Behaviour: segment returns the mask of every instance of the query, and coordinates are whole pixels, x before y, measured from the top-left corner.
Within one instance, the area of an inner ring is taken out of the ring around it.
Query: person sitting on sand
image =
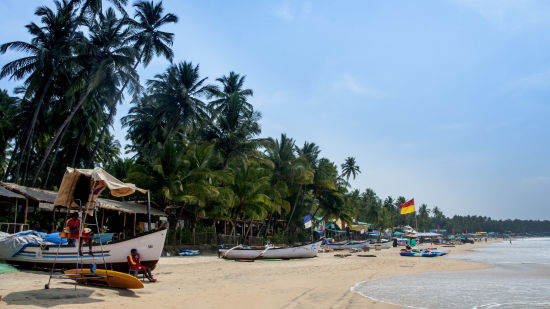
[[[66,229],[69,233],[69,239],[73,241],[80,239],[80,234],[81,222],[77,212],[73,212],[70,219],[66,222]],[[81,249],[84,242],[88,242],[89,246],[90,255],[93,255],[92,250],[92,246],[91,235],[83,230],[82,232],[81,239],[79,247],[79,254],[82,255]]]
[[[140,256],[136,249],[131,249],[131,253],[132,254],[127,257],[129,265],[132,271],[133,270],[139,272],[137,273],[142,273],[147,277],[150,282],[155,282],[157,281],[153,276],[150,268],[145,266],[141,265],[141,261]]]

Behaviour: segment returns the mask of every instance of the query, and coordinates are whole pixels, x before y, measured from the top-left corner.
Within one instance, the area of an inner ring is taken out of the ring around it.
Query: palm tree
[[[238,93],[233,93],[228,99],[220,109],[214,111],[213,120],[203,133],[205,139],[214,142],[218,150],[224,156],[224,166],[228,167],[230,161],[234,159],[238,159],[246,161],[252,157],[261,157],[257,151],[258,147],[266,144],[267,140],[254,137],[262,132],[258,123],[261,116],[258,112],[249,113],[250,110],[245,107],[247,103],[241,99]]]
[[[139,55],[134,65],[134,71],[141,62],[146,68],[155,55],[162,56],[172,62],[173,58],[173,51],[171,47],[173,43],[174,34],[159,30],[164,26],[170,23],[177,23],[178,19],[176,15],[170,13],[163,15],[163,10],[162,2],[155,4],[153,2],[139,1],[134,4],[136,11],[134,19],[129,19],[129,23],[133,33],[128,39],[133,43],[135,49],[139,51]],[[91,155],[91,160],[90,165],[93,165],[93,161],[98,148],[103,141],[103,137],[108,128],[111,124],[113,118],[116,113],[116,104],[121,101],[125,89],[128,84],[129,80],[126,81],[118,93],[117,98],[110,107],[109,115],[105,123]]]
[[[390,216],[390,221],[392,232],[393,232],[395,224],[394,225],[394,221],[395,209],[396,209],[393,198],[390,196],[389,196],[384,200],[383,205],[383,207],[386,209]]]
[[[242,76],[232,71],[231,71],[228,76],[224,76],[216,79],[221,85],[221,89],[216,86],[209,88],[210,94],[215,100],[211,101],[209,105],[210,108],[218,112],[221,110],[228,108],[230,101],[234,99],[232,97],[236,96],[242,105],[240,112],[245,113],[250,117],[253,113],[253,106],[246,100],[253,95],[253,91],[249,88],[244,89],[244,84],[246,76]]]
[[[426,230],[429,219],[430,209],[426,208],[429,207],[425,204],[422,204],[419,209],[418,214],[420,223],[420,227],[424,230]]]
[[[93,17],[99,14],[103,11],[103,0],[70,0],[76,5],[80,5],[80,11],[81,9],[80,16],[83,17],[87,13]],[[109,0],[117,9],[120,12],[125,15],[126,13],[124,7],[128,1],[126,0]]]
[[[13,79],[21,79],[27,77],[25,82],[27,89],[25,97],[34,94],[33,104],[34,110],[32,117],[28,123],[27,129],[19,142],[20,150],[17,155],[17,165],[13,180],[18,182],[20,168],[35,128],[37,120],[56,74],[63,68],[63,64],[70,55],[72,46],[80,40],[80,33],[76,32],[81,21],[76,15],[74,5],[69,1],[55,2],[56,8],[55,12],[46,6],[42,6],[36,9],[35,14],[41,18],[42,26],[32,23],[26,26],[27,30],[33,37],[30,43],[19,41],[5,43],[0,46],[0,53],[4,53],[9,49],[21,51],[31,55],[10,62],[4,65],[0,73],[0,79],[9,76]]]
[[[73,93],[80,92],[78,100],[76,104],[52,137],[36,170],[32,182],[33,187],[36,183],[44,165],[61,135],[85,102],[87,102],[94,90],[103,87],[113,87],[114,89],[125,80],[129,79],[133,82],[137,82],[137,74],[132,65],[135,58],[135,49],[126,44],[129,33],[126,19],[118,19],[113,9],[108,9],[105,14],[100,13],[97,20],[90,21],[89,30],[89,39],[79,45],[77,49],[78,53],[75,59],[82,66],[81,76],[75,83]]]
[[[303,192],[303,187],[313,183],[314,175],[314,171],[310,166],[306,158],[302,157],[296,157],[294,152],[296,147],[294,139],[286,137],[286,134],[281,134],[280,140],[269,139],[269,143],[266,147],[267,157],[273,164],[273,171],[272,182],[273,188],[277,188],[283,200],[294,194],[294,202],[288,219],[286,228],[288,230],[297,206],[298,202],[302,196]],[[284,201],[286,205],[289,202]]]
[[[314,143],[312,143],[305,141],[303,146],[301,148],[297,147],[296,146],[296,151],[299,156],[305,158],[309,163],[310,167],[314,168],[315,169],[317,167],[319,154],[321,152],[319,147]]]
[[[199,74],[199,65],[194,66],[191,62],[184,62],[176,65],[172,65],[162,74],[156,75],[155,79],[147,81],[150,97],[159,103],[159,109],[157,115],[166,121],[167,132],[165,137],[165,141],[171,138],[172,134],[179,128],[190,128],[194,129],[203,121],[208,118],[208,113],[207,106],[201,99],[206,93],[207,89],[204,83],[207,78],[201,78]]]
[[[353,179],[355,179],[357,175],[361,173],[359,166],[356,165],[356,161],[354,157],[348,157],[344,160],[346,161],[341,165],[342,169],[342,174],[345,178],[346,176],[346,181],[350,182],[349,181],[350,176],[353,176]]]

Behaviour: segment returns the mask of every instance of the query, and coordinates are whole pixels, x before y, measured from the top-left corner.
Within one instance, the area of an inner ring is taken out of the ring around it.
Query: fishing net
[[[7,273],[17,272],[18,270],[14,267],[10,265],[4,263],[0,263],[0,274]]]

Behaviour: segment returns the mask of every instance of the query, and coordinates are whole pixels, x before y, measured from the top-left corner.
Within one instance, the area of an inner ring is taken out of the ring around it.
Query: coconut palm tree
[[[207,140],[215,143],[217,149],[224,156],[224,166],[228,167],[230,160],[241,160],[248,161],[249,158],[257,158],[261,156],[257,150],[261,146],[267,143],[267,139],[257,138],[255,137],[262,132],[258,123],[261,116],[258,112],[251,111],[244,106],[248,103],[244,102],[237,91],[235,92],[222,107],[214,111],[210,125],[203,131],[203,138]]]
[[[208,112],[207,105],[201,100],[206,94],[207,88],[204,84],[207,78],[201,78],[199,72],[199,65],[194,66],[191,62],[183,62],[169,67],[165,73],[156,75],[154,79],[147,81],[149,95],[151,99],[157,101],[159,105],[159,110],[156,117],[162,116],[166,123],[167,133],[165,137],[165,141],[170,138],[176,130],[181,128],[188,129],[195,129],[202,122],[208,118]]]
[[[0,53],[4,53],[9,49],[25,52],[30,55],[5,64],[0,72],[0,79],[9,76],[13,79],[22,79],[26,77],[25,83],[27,87],[25,97],[33,96],[34,111],[25,132],[18,143],[20,149],[13,149],[17,154],[17,166],[12,180],[18,182],[20,168],[31,141],[31,136],[33,135],[37,120],[55,77],[59,70],[64,69],[66,60],[71,54],[71,50],[75,43],[79,42],[81,34],[76,31],[82,21],[78,18],[73,3],[66,0],[61,1],[55,1],[56,11],[44,6],[37,8],[34,14],[41,18],[41,26],[31,23],[26,26],[27,30],[33,37],[30,43],[19,41],[10,42],[0,45]]]
[[[88,100],[94,91],[102,87],[111,87],[115,89],[124,81],[128,79],[137,84],[137,74],[132,65],[134,61],[136,52],[132,46],[126,45],[129,32],[126,18],[118,19],[113,9],[108,9],[105,14],[99,13],[97,20],[88,21],[89,31],[89,38],[76,47],[77,55],[74,59],[82,68],[69,95],[79,93],[77,102],[73,107],[63,122],[54,133],[34,174],[32,185],[35,185],[45,163],[61,135],[65,131],[65,127],[70,124],[75,115]]]
[[[215,80],[219,82],[221,87],[215,86],[209,88],[210,96],[214,98],[214,100],[210,102],[209,107],[217,112],[226,109],[230,104],[229,102],[235,98],[236,96],[242,105],[240,112],[245,113],[250,117],[253,115],[254,111],[252,104],[248,103],[248,98],[253,96],[253,92],[252,89],[244,88],[244,85],[246,76],[242,76],[232,71],[229,74]]]
[[[346,177],[346,181],[350,182],[349,181],[350,176],[353,176],[353,179],[355,179],[357,175],[361,173],[359,166],[356,163],[356,159],[353,157],[348,157],[344,160],[346,161],[341,165],[342,169],[342,176]]]
[[[171,47],[173,43],[174,34],[162,31],[160,29],[170,23],[177,23],[178,19],[176,15],[170,13],[163,15],[163,7],[162,2],[155,3],[144,1],[138,1],[133,5],[136,8],[135,19],[129,19],[129,24],[132,30],[132,34],[129,38],[137,51],[139,51],[139,55],[134,65],[134,69],[137,69],[138,65],[142,63],[145,68],[151,62],[154,56],[161,56],[172,62],[173,58],[173,51]],[[109,115],[104,125],[91,155],[91,160],[90,165],[93,165],[93,161],[98,148],[103,141],[103,137],[116,113],[116,104],[121,101],[126,87],[128,84],[129,80],[126,81],[119,91],[114,104],[110,106],[110,110]]]

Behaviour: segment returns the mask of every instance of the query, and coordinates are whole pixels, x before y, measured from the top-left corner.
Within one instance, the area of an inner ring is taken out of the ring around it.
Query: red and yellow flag
[[[415,210],[414,199],[409,200],[411,201],[406,202],[401,205],[400,214],[406,214],[410,213],[415,212]]]

